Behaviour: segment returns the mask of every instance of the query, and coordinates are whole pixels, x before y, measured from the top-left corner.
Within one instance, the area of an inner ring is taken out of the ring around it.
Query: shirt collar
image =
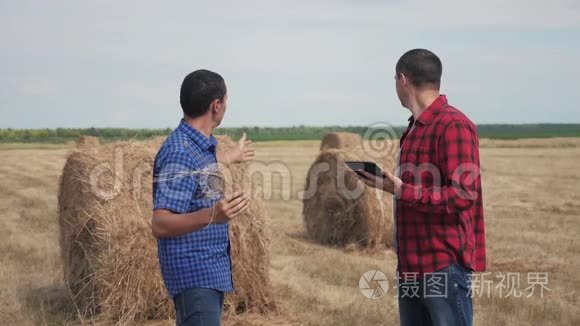
[[[447,99],[445,95],[440,95],[417,119],[417,122],[424,125],[427,125],[433,120],[434,116],[438,114],[440,110],[448,105]],[[414,123],[414,119],[412,116],[409,118],[410,126]]]
[[[189,125],[183,118],[179,123],[178,129],[184,133],[192,140],[199,145],[202,149],[207,150],[213,147],[214,149],[217,145],[217,139],[212,135],[208,138],[200,132],[194,128]]]

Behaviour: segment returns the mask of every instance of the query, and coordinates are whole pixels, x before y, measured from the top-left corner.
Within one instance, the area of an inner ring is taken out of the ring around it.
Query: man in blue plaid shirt
[[[217,142],[211,132],[221,123],[226,110],[227,92],[223,78],[216,73],[205,70],[197,70],[185,77],[181,87],[180,101],[184,116],[179,125],[168,137],[157,154],[154,165],[152,232],[158,240],[158,253],[162,275],[169,294],[175,302],[176,325],[220,325],[224,293],[233,291],[228,226],[228,221],[246,210],[249,203],[249,195],[238,191],[230,196],[223,196],[223,190],[220,186],[221,175],[217,165],[216,148]],[[218,159],[222,161],[243,161],[253,159],[254,153],[244,135],[236,148]]]

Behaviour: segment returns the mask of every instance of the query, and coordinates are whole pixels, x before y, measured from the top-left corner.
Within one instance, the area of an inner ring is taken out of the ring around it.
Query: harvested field
[[[535,140],[482,142],[481,152],[490,277],[493,282],[490,291],[475,299],[475,325],[580,325],[580,277],[576,274],[580,267],[580,195],[578,191],[580,151],[580,139]],[[376,300],[368,300],[359,292],[358,281],[364,272],[376,268],[393,280],[397,257],[387,249],[374,253],[362,252],[324,246],[309,240],[303,224],[302,202],[297,193],[303,190],[306,174],[319,152],[320,141],[293,141],[256,143],[257,160],[284,162],[291,173],[289,177],[273,176],[272,196],[264,204],[270,212],[271,249],[270,286],[280,311],[279,315],[265,317],[253,312],[230,319],[228,325],[396,325],[398,318],[397,306],[392,287],[386,296]],[[7,325],[60,325],[77,322],[77,311],[68,297],[63,279],[60,255],[57,201],[59,179],[67,156],[76,145],[1,144],[0,149],[0,224],[4,233],[0,240],[0,319]],[[496,278],[508,272],[518,273],[521,277],[520,290],[527,288],[530,273],[547,272],[547,289],[541,299],[538,290],[531,298],[507,296]],[[172,325],[170,321],[158,321],[156,325]],[[282,189],[289,189],[291,197],[286,198]]]

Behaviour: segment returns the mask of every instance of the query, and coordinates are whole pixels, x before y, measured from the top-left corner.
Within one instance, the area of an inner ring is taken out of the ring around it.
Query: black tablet
[[[385,176],[380,168],[380,167],[373,162],[363,161],[345,161],[346,165],[351,169],[359,174],[361,174],[357,171],[363,170],[376,176],[383,177]]]

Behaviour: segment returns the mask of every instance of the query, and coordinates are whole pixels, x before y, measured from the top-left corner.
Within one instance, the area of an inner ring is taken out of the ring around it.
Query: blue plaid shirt
[[[178,127],[172,132],[161,147],[156,157],[154,165],[153,200],[153,209],[166,209],[180,214],[192,212],[213,206],[222,196],[223,188],[220,184],[219,170],[217,166],[216,153],[217,140],[211,135],[209,139],[182,120]],[[169,294],[173,298],[183,290],[196,287],[209,288],[225,292],[233,292],[229,241],[228,224],[211,224],[206,228],[177,237],[158,239],[158,254],[162,275]]]

